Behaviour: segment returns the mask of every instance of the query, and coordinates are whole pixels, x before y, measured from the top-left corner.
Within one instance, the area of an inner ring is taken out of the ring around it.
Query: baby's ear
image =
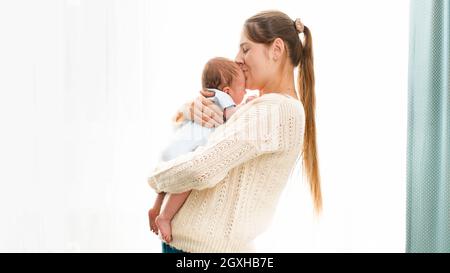
[[[225,87],[221,90],[224,92],[228,94],[230,93],[231,89],[231,88],[227,86],[228,87]]]

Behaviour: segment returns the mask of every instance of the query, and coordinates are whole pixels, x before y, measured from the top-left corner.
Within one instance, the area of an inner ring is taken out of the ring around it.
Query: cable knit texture
[[[281,94],[270,93],[262,96],[241,107],[225,124],[220,126],[209,137],[207,144],[198,148],[194,151],[167,162],[160,163],[148,180],[149,185],[158,192],[179,193],[192,189],[191,194],[172,221],[172,230],[173,240],[169,245],[187,252],[254,252],[253,240],[267,228],[271,221],[280,195],[298,159],[302,147],[305,121],[303,107],[300,101]]]

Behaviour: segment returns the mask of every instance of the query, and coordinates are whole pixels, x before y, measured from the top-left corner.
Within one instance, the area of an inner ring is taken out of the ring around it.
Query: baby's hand
[[[247,103],[257,98],[259,96],[254,95],[247,97],[247,98],[244,103]]]

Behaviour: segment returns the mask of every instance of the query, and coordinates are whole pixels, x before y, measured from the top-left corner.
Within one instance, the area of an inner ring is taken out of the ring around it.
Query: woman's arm
[[[283,124],[280,120],[280,106],[260,103],[261,104],[254,104],[229,125],[226,124],[215,132],[216,136],[208,141],[206,145],[200,147],[193,152],[181,156],[171,161],[161,163],[148,180],[149,184],[158,192],[178,193],[193,189],[200,190],[214,186],[225,178],[229,171],[237,166],[262,154],[276,152],[284,149],[284,143],[280,142],[280,135]]]

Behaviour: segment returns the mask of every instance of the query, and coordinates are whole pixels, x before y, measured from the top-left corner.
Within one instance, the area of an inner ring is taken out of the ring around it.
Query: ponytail
[[[302,156],[303,154],[303,169],[309,182],[311,192],[316,213],[320,213],[322,206],[322,199],[320,183],[320,178],[316,140],[315,109],[315,82],[313,62],[312,37],[309,29],[305,26],[303,31],[305,40],[304,45],[299,49],[301,50],[298,74],[299,95],[305,111],[305,129]]]

